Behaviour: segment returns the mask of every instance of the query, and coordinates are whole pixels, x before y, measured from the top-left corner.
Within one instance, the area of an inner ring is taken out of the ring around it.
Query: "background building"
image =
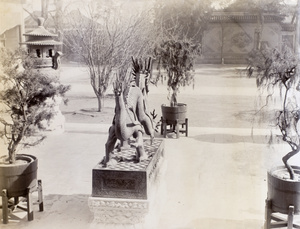
[[[214,12],[211,17],[209,24],[204,32],[202,40],[202,56],[199,60],[199,62],[213,64],[213,63],[236,64],[245,64],[247,55],[250,51],[258,46],[259,39],[261,39],[261,46],[266,46],[279,49],[285,44],[294,49],[295,43],[295,31],[296,25],[290,22],[286,22],[287,18],[286,17],[273,14],[263,14],[263,28],[258,30],[258,15],[245,12]]]
[[[24,38],[23,33],[25,32],[24,19],[24,11],[22,5],[26,3],[26,0],[1,0],[0,3],[0,43],[7,48],[11,49],[15,49],[19,47],[19,43],[24,41]]]

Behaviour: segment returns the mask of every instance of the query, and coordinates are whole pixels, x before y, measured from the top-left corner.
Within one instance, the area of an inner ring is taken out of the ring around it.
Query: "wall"
[[[5,47],[10,49],[13,50],[17,49],[20,45],[18,44],[21,42],[22,38],[21,25],[18,25],[14,27],[5,31],[0,37],[2,45]]]
[[[7,48],[12,49],[19,47],[19,43],[24,41],[24,37],[19,35],[24,33],[24,11],[22,5],[27,1],[23,0],[13,0],[7,1],[3,0],[1,1],[0,2],[0,29],[1,43],[6,45]],[[13,38],[11,37],[16,36]]]
[[[222,64],[220,63],[229,64],[246,64],[246,58],[249,52],[254,48],[258,38],[255,32],[256,27],[256,23],[249,23],[245,22],[243,23],[228,22],[224,23],[210,23],[207,30],[204,33],[202,41],[202,56],[198,60],[199,63],[214,64],[212,63]],[[261,36],[262,45],[267,45],[267,46],[280,49],[285,42],[292,48],[294,44],[294,31],[283,31],[281,25],[275,22],[273,23],[265,23],[263,29]]]

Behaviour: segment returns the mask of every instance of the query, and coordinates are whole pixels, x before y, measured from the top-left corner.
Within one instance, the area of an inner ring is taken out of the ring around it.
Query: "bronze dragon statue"
[[[153,121],[148,112],[147,104],[148,84],[152,66],[151,58],[145,59],[144,63],[140,60],[132,58],[132,78],[128,84],[118,78],[116,80],[113,84],[116,105],[115,108],[115,114],[112,125],[109,129],[109,135],[105,147],[105,156],[102,163],[105,167],[110,160],[110,153],[114,150],[116,142],[118,139],[122,142],[127,142],[132,136],[137,141],[133,144],[136,148],[136,161],[139,162],[148,158],[143,145],[143,136],[145,133],[150,136],[152,142],[154,135],[154,128]],[[152,114],[153,120],[156,116],[154,110]]]

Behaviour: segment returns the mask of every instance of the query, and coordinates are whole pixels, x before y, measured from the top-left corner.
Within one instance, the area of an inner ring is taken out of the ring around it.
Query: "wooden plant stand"
[[[278,212],[274,212],[272,208],[272,201],[267,199],[266,202],[265,218],[265,222],[264,229],[278,228],[282,228],[285,227],[288,229],[293,229],[295,228],[300,229],[300,224],[298,224],[294,223],[294,206],[290,206],[288,211],[287,218],[284,218],[273,214]]]
[[[39,211],[43,211],[44,207],[43,204],[42,185],[42,181],[38,179],[37,186],[35,187],[30,189],[30,188],[27,189],[26,194],[25,196],[9,197],[6,189],[3,189],[1,194],[2,196],[2,212],[3,224],[7,224],[8,222],[8,218],[9,212],[15,210],[13,209],[18,208],[22,210],[27,211],[27,215],[28,221],[32,221],[34,217],[33,216],[33,208],[32,193],[36,191],[38,192],[38,197]],[[25,197],[27,203],[27,207],[20,206],[20,202],[19,197]],[[13,198],[13,202],[9,201],[12,197]]]
[[[167,120],[162,117],[161,118],[161,135],[162,135],[166,138],[167,133],[174,132],[176,133],[176,138],[179,138],[179,134],[181,133],[185,133],[186,138],[188,135],[188,118],[184,118],[186,119],[183,121],[178,120],[178,119],[173,121]]]

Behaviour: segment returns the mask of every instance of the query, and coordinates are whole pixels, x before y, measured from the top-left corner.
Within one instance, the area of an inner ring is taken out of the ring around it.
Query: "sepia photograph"
[[[243,229],[300,228],[300,4],[300,0],[0,0],[0,229],[162,229]]]

